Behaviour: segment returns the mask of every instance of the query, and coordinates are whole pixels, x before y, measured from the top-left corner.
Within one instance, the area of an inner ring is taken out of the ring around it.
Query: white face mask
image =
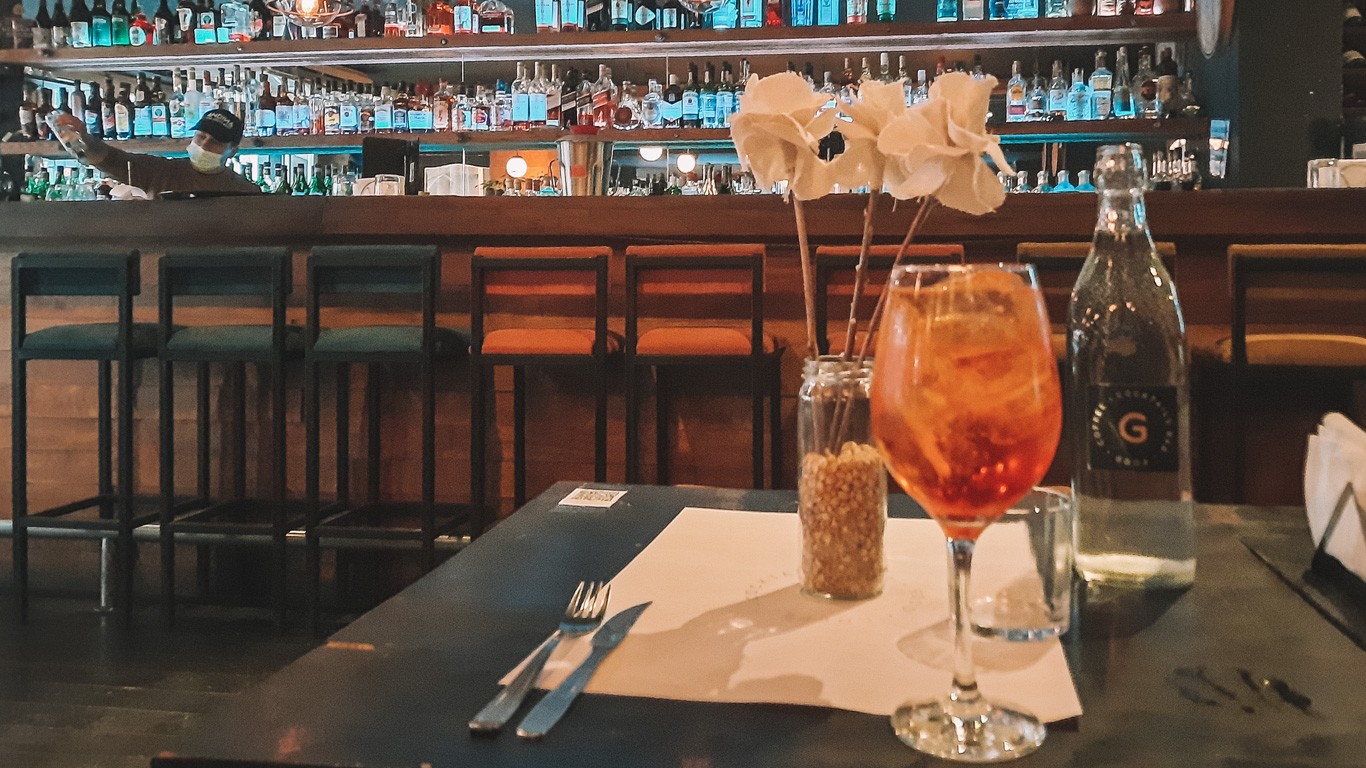
[[[196,143],[192,143],[187,146],[188,157],[194,169],[202,173],[213,173],[222,169],[226,158],[225,154],[209,152]]]

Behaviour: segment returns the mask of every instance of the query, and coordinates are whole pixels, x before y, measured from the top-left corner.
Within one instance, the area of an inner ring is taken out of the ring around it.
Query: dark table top
[[[795,510],[795,493],[636,486],[609,511],[556,506],[575,484],[562,483],[547,491],[435,571],[338,633],[330,641],[202,720],[179,751],[184,755],[270,762],[384,768],[479,766],[673,766],[695,768],[774,766],[890,768],[934,764],[895,739],[886,718],[820,708],[768,705],[730,705],[585,695],[542,743],[523,742],[509,728],[495,738],[470,736],[464,724],[497,690],[497,680],[554,629],[567,595],[579,579],[610,579],[688,505],[781,512]],[[1366,653],[1321,617],[1242,544],[1245,534],[1309,542],[1302,509],[1201,506],[1197,585],[1180,595],[1123,594],[1085,600],[1064,643],[1085,711],[1078,721],[1053,726],[1041,751],[1016,763],[1021,766],[1366,766]],[[898,495],[891,502],[893,516],[920,516],[913,503]]]

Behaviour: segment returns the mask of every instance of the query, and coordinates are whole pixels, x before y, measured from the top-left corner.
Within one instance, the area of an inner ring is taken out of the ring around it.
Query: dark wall
[[[1308,159],[1339,156],[1341,128],[1341,46],[1342,4],[1340,0],[1299,0],[1291,5],[1281,0],[1240,0],[1237,5],[1234,34],[1230,47],[1204,64],[1204,94],[1211,116],[1232,119],[1232,143],[1228,187],[1303,187]]]

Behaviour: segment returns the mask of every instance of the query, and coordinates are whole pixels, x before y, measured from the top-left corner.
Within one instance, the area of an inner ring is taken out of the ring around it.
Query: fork
[[[550,656],[561,639],[586,634],[596,628],[602,621],[610,595],[610,586],[603,582],[584,581],[579,583],[565,610],[557,631],[547,640],[513,680],[498,693],[468,724],[470,731],[480,733],[495,733],[505,725],[521,704],[539,677]]]

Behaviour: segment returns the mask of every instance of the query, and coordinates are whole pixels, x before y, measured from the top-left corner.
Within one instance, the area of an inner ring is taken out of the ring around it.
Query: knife
[[[603,659],[620,644],[638,618],[652,603],[646,602],[621,611],[602,625],[592,638],[592,653],[560,685],[540,700],[518,725],[517,735],[525,739],[538,739],[544,736],[560,719],[583,690]]]

